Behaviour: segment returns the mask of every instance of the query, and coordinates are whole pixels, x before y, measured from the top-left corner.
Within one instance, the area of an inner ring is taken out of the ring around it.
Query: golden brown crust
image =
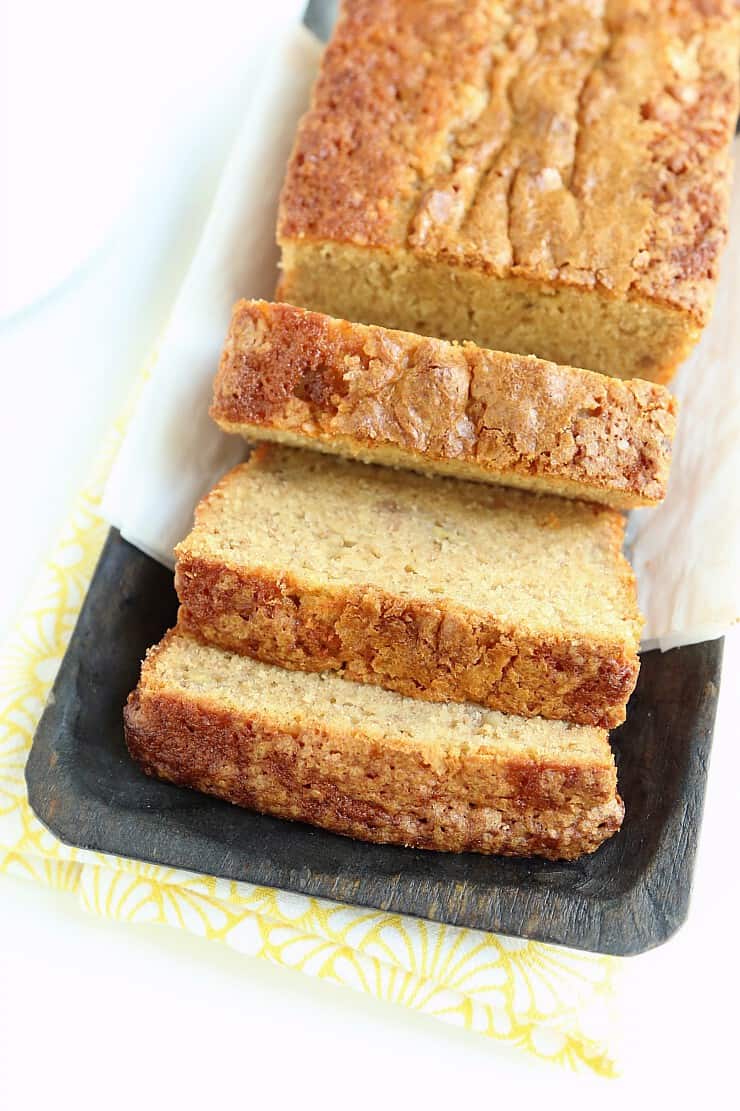
[[[265,719],[258,706],[225,704],[216,687],[209,697],[161,688],[152,677],[153,665],[176,631],[150,652],[142,670],[142,680],[129,699],[124,713],[127,746],[146,772],[279,817],[308,822],[361,839],[449,851],[477,851],[571,859],[593,850],[620,827],[624,808],[615,793],[614,767],[548,766],[544,763],[501,761],[462,750],[433,767],[420,749],[364,737],[360,726],[349,735],[336,736],[324,727],[319,707],[306,714],[300,728]]]
[[[193,555],[186,542],[178,547],[175,583],[181,603],[179,622],[187,632],[217,646],[281,666],[304,671],[335,670],[351,681],[377,684],[411,697],[431,701],[474,702],[503,712],[530,717],[536,716],[610,728],[621,723],[639,672],[639,658],[621,642],[578,639],[557,634],[529,636],[519,628],[503,628],[494,618],[445,603],[436,606],[422,600],[392,595],[368,584],[352,589],[310,587],[287,573],[271,574]]]
[[[293,435],[294,441],[345,454],[379,458],[390,448],[399,464],[424,469],[448,466],[465,467],[464,478],[479,478],[593,500],[621,508],[657,503],[665,494],[676,405],[665,388],[637,380],[626,382],[528,357],[510,355],[348,322],[285,305],[243,300],[236,305],[215,385],[211,414],[223,428],[253,437],[263,430]]]
[[[721,248],[726,240],[730,141],[738,108],[738,6],[735,0],[624,0],[606,5],[479,0],[461,5],[455,0],[356,0],[346,3],[315,89],[311,110],[302,121],[282,196],[279,236],[282,242],[323,241],[411,253],[419,259],[444,259],[451,265],[548,286],[564,285],[678,308],[699,325],[707,321]]]

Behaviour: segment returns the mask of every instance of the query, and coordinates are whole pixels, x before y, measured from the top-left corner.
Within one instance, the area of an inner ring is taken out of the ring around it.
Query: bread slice
[[[472,701],[504,712],[610,726],[621,722],[637,676],[640,627],[633,573],[620,551],[625,521],[619,513],[604,507],[451,479],[432,478],[289,448],[262,445],[247,463],[232,470],[198,506],[194,531],[177,547],[176,581],[183,625],[210,642],[282,666],[306,670],[336,670],[349,679],[376,684],[420,699]]]
[[[175,629],[145,657],[140,681],[125,709],[126,740],[132,756],[149,774],[225,798],[237,804],[281,817],[303,821],[360,839],[451,851],[472,851],[571,859],[593,850],[620,827],[624,808],[616,793],[616,773],[606,734],[602,729],[507,716],[467,704],[429,705],[378,688],[343,681],[334,674],[290,672],[203,644]]]
[[[282,193],[278,232],[284,273],[277,298],[340,317],[527,354],[619,376],[666,381],[691,349],[709,316],[727,232],[732,137],[737,116],[740,11],[736,0],[593,3],[488,3],[445,0],[354,0],[345,4],[321,66],[310,109],[302,120]]]
[[[665,496],[675,419],[675,402],[664,387],[638,380],[628,382],[536,359],[480,349],[472,344],[457,345],[408,333],[350,323],[290,306],[259,301],[237,303],[216,380],[211,414],[225,431],[312,447],[377,463],[396,465],[601,502],[619,508],[656,504]]]

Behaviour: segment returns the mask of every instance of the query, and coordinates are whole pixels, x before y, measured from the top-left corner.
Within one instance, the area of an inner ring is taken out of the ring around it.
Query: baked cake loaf
[[[126,740],[132,756],[148,773],[278,817],[304,821],[360,839],[442,850],[531,855],[567,860],[592,851],[620,827],[624,808],[616,793],[616,771],[605,731],[595,728],[507,716],[469,705],[429,705],[374,687],[345,682],[332,673],[312,674],[288,671],[204,645],[174,629],[147,655],[138,687],[129,698],[125,713]]]
[[[595,501],[621,508],[655,504],[665,495],[675,423],[675,402],[664,387],[638,380],[628,382],[524,356],[512,355],[344,321],[291,306],[258,301],[237,303],[216,380],[211,414],[223,429],[254,439],[272,439],[381,463],[481,480]]]
[[[610,727],[624,720],[626,703],[637,679],[640,626],[633,573],[621,553],[623,515],[606,507],[452,479],[432,478],[289,448],[261,445],[248,462],[229,472],[197,508],[194,531],[177,547],[176,580],[182,626],[211,643],[286,667],[313,671],[337,670],[348,679],[377,684],[419,699],[470,701],[509,713],[566,720]]]
[[[738,108],[739,10],[735,0],[619,0],[610,4],[525,0],[354,0],[345,4],[292,155],[282,195],[278,234],[284,260],[278,299],[345,318],[527,354],[618,376],[666,381],[694,343],[710,312],[720,253],[727,235],[731,139]]]

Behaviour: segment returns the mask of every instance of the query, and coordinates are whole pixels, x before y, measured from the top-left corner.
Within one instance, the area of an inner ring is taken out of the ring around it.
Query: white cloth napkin
[[[320,55],[319,43],[304,29],[287,28],[247,112],[243,128],[223,174],[210,217],[161,344],[158,358],[129,428],[103,500],[102,513],[131,543],[171,566],[173,546],[190,530],[194,505],[224,471],[244,457],[240,438],[224,436],[208,418],[212,382],[233,304],[240,297],[272,297],[276,281],[277,252],[274,243],[277,200],[297,121],[308,102]],[[724,257],[714,316],[699,345],[674,382],[682,406],[668,498],[660,508],[632,513],[627,545],[638,576],[641,607],[647,619],[643,647],[669,647],[719,636],[740,617],[740,382],[734,366],[740,358],[737,291],[740,286],[740,174],[735,177],[732,240]]]

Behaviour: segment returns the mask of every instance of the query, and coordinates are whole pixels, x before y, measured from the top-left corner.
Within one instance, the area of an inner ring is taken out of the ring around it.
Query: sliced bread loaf
[[[450,479],[430,478],[298,450],[262,445],[247,463],[232,470],[198,506],[194,531],[177,547],[176,582],[183,626],[211,643],[289,668],[339,671],[348,679],[377,684],[420,699],[470,701],[510,713],[610,726],[621,722],[637,676],[640,626],[633,573],[620,551],[624,525],[622,515],[604,507]]]
[[[131,753],[147,773],[228,799],[234,803],[284,818],[304,821],[361,839],[451,851],[472,851],[571,859],[595,849],[620,827],[624,808],[616,793],[616,772],[606,733],[596,728],[508,716],[469,705],[429,705],[374,687],[343,681],[334,674],[287,671],[201,643],[175,629],[146,656],[139,684],[125,710],[126,740]]]
[[[497,483],[604,503],[619,508],[656,504],[665,494],[675,422],[675,402],[664,387],[638,380],[624,381],[530,357],[485,350],[468,343],[460,345],[407,333],[357,324],[291,306],[258,301],[237,303],[215,383],[211,414],[223,429],[255,439],[270,439],[376,462]]]

